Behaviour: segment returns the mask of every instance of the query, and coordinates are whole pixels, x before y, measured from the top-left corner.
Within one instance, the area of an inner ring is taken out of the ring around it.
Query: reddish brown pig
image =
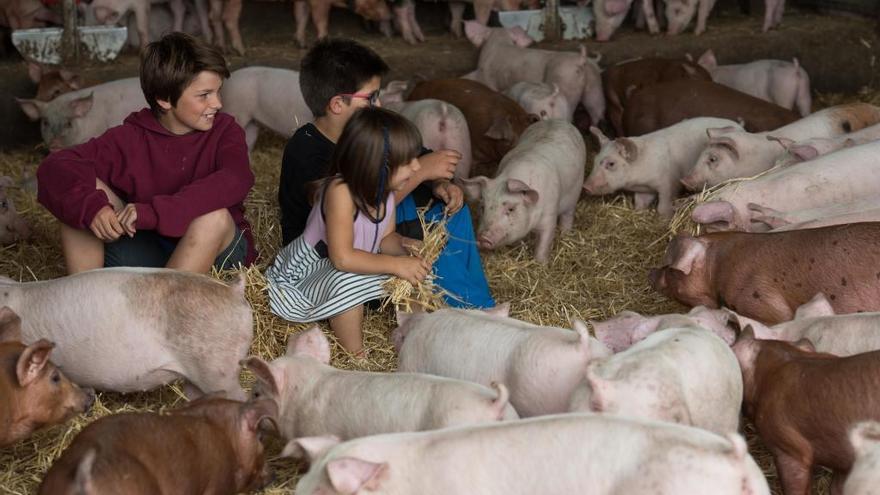
[[[68,380],[48,358],[54,345],[43,338],[27,346],[21,343],[21,320],[12,310],[5,306],[0,309],[0,447],[13,444],[28,437],[36,430],[45,426],[62,423],[74,416],[89,409],[94,400],[94,392],[90,389],[82,389]]]
[[[688,118],[699,117],[712,117],[725,118],[741,122],[747,132],[761,132],[773,130],[800,119],[800,114],[714,82],[698,80],[676,80],[656,84],[632,91],[627,99],[623,115],[623,129],[627,136],[640,135],[664,128]]]
[[[848,439],[848,430],[854,423],[865,420],[880,420],[880,394],[876,393],[880,383],[880,351],[840,358],[825,353],[815,353],[809,341],[803,340],[796,345],[787,342],[755,339],[751,327],[747,327],[732,347],[742,369],[744,388],[744,411],[754,422],[759,434],[773,455],[785,495],[807,495],[811,493],[812,469],[818,464],[834,470],[831,493],[839,494],[854,460],[854,451]]]
[[[531,124],[539,120],[537,116],[526,113],[518,103],[510,98],[489,88],[483,84],[475,81],[463,79],[446,79],[440,80],[426,81],[419,83],[407,97],[409,101],[431,98],[448,102],[460,109],[466,118],[470,134],[474,166],[497,164],[514,145],[524,130]]]
[[[880,310],[880,223],[855,223],[814,229],[767,233],[722,232],[695,237],[684,235],[677,237],[668,245],[664,267],[652,270],[649,277],[654,288],[668,297],[692,306],[703,305],[713,308],[725,306],[739,313],[767,324],[774,324],[793,319],[797,307],[809,301],[819,292],[825,294],[837,314]]]
[[[206,494],[216,495],[248,492],[263,487],[270,479],[260,439],[261,421],[277,421],[277,407],[273,401],[265,399],[246,403],[206,396],[166,415],[151,413],[124,413],[104,417],[86,427],[48,471],[39,491],[41,495],[106,494],[117,493],[131,495]]]
[[[61,68],[54,68],[31,62],[27,62],[28,74],[31,80],[38,85],[37,92],[34,99],[46,102],[50,101],[62,94],[94,85],[94,83],[86,82],[77,74],[67,69]]]
[[[635,90],[661,82],[683,79],[693,79],[711,81],[711,75],[702,67],[685,59],[644,58],[635,60],[623,62],[607,68],[602,75],[602,83],[607,105],[607,115],[617,135],[624,136],[624,131],[622,118],[627,102],[627,96]]]

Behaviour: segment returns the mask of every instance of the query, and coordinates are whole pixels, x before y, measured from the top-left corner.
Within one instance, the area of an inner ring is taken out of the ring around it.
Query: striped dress
[[[271,311],[286,320],[296,322],[313,322],[336,316],[356,306],[385,295],[381,285],[390,276],[356,274],[337,270],[329,260],[326,239],[326,227],[323,209],[323,194],[310,213],[304,233],[281,250],[266,273]],[[354,220],[354,249],[377,253],[384,232],[393,216],[386,214],[396,206],[393,192],[386,201],[384,217],[377,223],[358,211]]]

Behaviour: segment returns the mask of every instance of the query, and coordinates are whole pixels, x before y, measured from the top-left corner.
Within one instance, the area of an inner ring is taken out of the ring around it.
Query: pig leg
[[[695,30],[695,35],[699,35],[706,31],[706,27],[707,19],[714,5],[714,0],[700,0],[698,7],[698,13],[697,24]]]
[[[212,43],[213,39],[213,34],[210,27],[208,10],[205,1],[207,0],[194,0],[195,7],[202,35],[208,43]]]
[[[475,16],[475,20],[484,26],[488,24],[488,21],[491,13],[493,1],[489,0],[474,0],[473,5]]]
[[[466,5],[464,2],[449,2],[449,7],[451,19],[450,24],[450,30],[456,38],[461,38],[462,34],[463,19],[463,15]]]
[[[149,20],[151,7],[150,6],[150,2],[140,2],[135,4],[134,11],[136,24],[136,28],[139,38],[141,51],[145,50],[147,45],[149,44]]]
[[[762,31],[766,32],[773,27],[773,20],[775,16],[776,5],[782,0],[765,0],[765,13],[763,26]]]
[[[674,184],[658,190],[658,212],[663,219],[670,219],[674,212],[673,201],[678,195],[679,190]]]
[[[780,451],[774,452],[776,465],[783,491],[787,495],[809,495],[811,492],[811,465],[812,461],[806,453],[796,457]],[[799,459],[798,457],[808,457],[808,459]]]
[[[169,7],[172,13],[173,19],[173,30],[177,32],[182,32],[183,28],[185,13],[185,8],[183,0],[171,0],[169,3]]]
[[[777,0],[774,11],[773,22],[774,27],[779,26],[781,22],[783,16],[785,5],[785,0]]]
[[[214,32],[214,41],[216,45],[222,49],[225,49],[226,43],[225,34],[222,22],[223,0],[210,0],[209,18]]]
[[[255,122],[251,122],[244,128],[246,136],[246,143],[249,151],[252,150],[258,137],[259,131],[259,127]]]
[[[559,215],[558,221],[558,225],[561,232],[566,232],[571,230],[573,224],[574,216],[574,210],[563,212]]]
[[[541,228],[537,229],[538,239],[535,250],[535,260],[539,263],[543,264],[548,261],[554,235],[554,225],[552,224],[548,227]]]
[[[843,495],[844,491],[843,492],[844,485],[849,474],[849,472],[835,471],[833,475],[831,484],[829,490],[831,495]]]
[[[764,223],[772,229],[780,228],[791,223],[785,216],[785,213],[777,211],[777,210],[752,203],[748,203],[748,208],[750,212],[750,221]]]
[[[407,10],[408,9],[407,5],[396,7],[394,7],[394,15],[397,26],[401,33],[401,35],[407,43],[412,44],[418,43],[413,34],[413,30],[408,17]]]
[[[419,42],[425,42],[425,36],[421,30],[416,18],[415,13],[415,2],[411,1],[407,9],[407,15],[409,19],[412,30],[415,37]]]
[[[328,35],[329,19],[329,14],[331,7],[330,2],[323,1],[313,2],[310,0],[311,14],[312,21],[317,31],[317,39],[320,40],[324,39]]]
[[[244,56],[245,50],[239,28],[239,23],[242,7],[242,0],[225,0],[225,3],[222,16],[222,20],[225,27],[229,32],[233,48],[238,54]]]
[[[296,42],[299,48],[306,48],[306,31],[310,10],[309,3],[305,0],[295,0],[293,3],[294,16],[296,25],[296,35],[295,33]]]
[[[660,30],[658,22],[654,11],[653,0],[643,0],[642,4],[644,13],[648,26],[649,32],[652,34],[658,34]]]
[[[649,208],[656,198],[656,194],[652,193],[645,193],[635,192],[634,195],[634,206],[636,210],[643,210]]]

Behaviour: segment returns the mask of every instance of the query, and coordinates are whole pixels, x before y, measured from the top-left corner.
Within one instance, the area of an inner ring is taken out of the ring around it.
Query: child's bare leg
[[[358,305],[337,316],[330,318],[330,326],[343,348],[350,353],[357,355],[363,354],[363,348],[362,325],[364,310],[364,305]]]
[[[227,209],[216,210],[196,218],[190,224],[186,232],[179,242],[166,266],[168,268],[198,273],[209,273],[215,259],[233,240],[235,233],[235,225]]]
[[[100,268],[104,267],[104,243],[90,231],[77,229],[61,224],[61,237],[62,249],[68,274],[70,275],[84,271]]]

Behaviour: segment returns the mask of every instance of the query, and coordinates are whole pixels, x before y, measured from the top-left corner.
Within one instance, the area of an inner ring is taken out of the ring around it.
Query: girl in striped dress
[[[345,350],[363,357],[362,326],[364,302],[383,296],[382,284],[391,274],[414,283],[425,278],[430,269],[429,263],[410,254],[410,249],[418,247],[419,241],[403,237],[395,232],[395,193],[420,167],[417,157],[421,150],[421,137],[414,125],[398,114],[376,107],[359,109],[347,123],[338,141],[329,164],[329,177],[317,182],[317,194],[303,234],[282,249],[267,272],[270,307],[273,313],[289,321],[310,322],[329,319],[331,328]]]

